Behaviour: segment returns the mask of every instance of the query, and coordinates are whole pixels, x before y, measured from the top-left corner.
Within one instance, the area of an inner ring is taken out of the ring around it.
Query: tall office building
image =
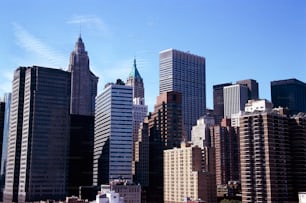
[[[213,101],[214,107],[213,111],[215,118],[215,122],[216,124],[220,124],[222,119],[224,118],[224,98],[223,89],[224,87],[232,85],[232,83],[225,83],[223,84],[214,85],[213,88]]]
[[[21,67],[16,70],[15,69],[12,85],[11,111],[10,118],[9,131],[9,135],[7,147],[8,149],[7,154],[6,173],[5,186],[3,194],[3,202],[17,202],[18,200],[19,176],[21,149],[22,130],[23,122],[24,95],[25,91],[24,92],[25,82],[25,75],[26,67]]]
[[[93,176],[92,178],[93,153],[94,131],[94,112],[95,98],[97,94],[97,88],[98,78],[91,71],[89,67],[89,58],[83,42],[81,36],[80,36],[70,57],[69,72],[71,72],[71,88],[70,131],[70,140],[69,157],[68,190],[68,196],[78,195],[79,186],[85,186],[92,185]]]
[[[244,85],[239,84],[235,84],[233,85],[224,87],[224,117],[229,118],[231,118],[231,115],[234,114],[239,113],[239,112],[244,110],[245,104],[247,103],[248,99],[248,87]]]
[[[126,83],[127,86],[131,86],[133,89],[133,161],[132,168],[134,177],[136,174],[136,167],[135,165],[139,158],[138,154],[136,158],[136,153],[138,153],[140,149],[135,149],[137,143],[138,145],[139,138],[142,139],[139,135],[140,124],[144,121],[144,119],[148,112],[148,108],[145,104],[144,91],[144,86],[142,77],[141,77],[136,65],[136,59],[134,59],[134,63],[133,66]]]
[[[6,177],[4,195],[4,202],[25,202],[52,199],[58,200],[66,197],[67,164],[69,129],[70,89],[70,73],[57,69],[34,66],[32,67],[21,67],[16,70],[14,74],[9,133]]]
[[[139,184],[144,187],[148,187],[149,185],[149,133],[148,122],[148,118],[144,118],[146,119],[141,123],[140,124],[138,133],[138,137],[135,143],[134,150],[135,150],[134,167],[135,167],[133,173],[133,181],[137,184]]]
[[[121,177],[129,181],[132,181],[132,157],[133,153],[132,122],[132,108],[133,104],[132,99],[132,87],[126,86],[121,80],[117,80],[116,84],[112,83],[107,84],[101,94],[97,96],[96,103],[94,138],[94,147],[93,170],[93,185],[107,184],[112,180]]]
[[[168,149],[175,147],[179,147],[181,142],[184,138],[183,139],[182,122],[182,98],[181,93],[176,92],[172,91],[173,92],[166,92],[161,94],[157,97],[157,101],[154,107],[154,112],[149,115],[149,179],[148,202],[163,202],[163,150]]]
[[[223,119],[221,123],[211,127],[212,141],[213,145],[215,148],[215,158],[216,164],[215,162],[216,172],[216,185],[224,185],[228,183],[228,181],[240,181],[240,173],[239,140],[239,127],[231,127],[229,119]]]
[[[275,107],[279,107],[280,106],[285,108],[289,108],[290,112],[291,115],[296,114],[300,112],[306,112],[306,83],[303,82],[296,79],[289,79],[285,80],[273,81],[271,83],[271,94],[272,102]]]
[[[134,63],[131,71],[127,80],[126,85],[128,86],[132,86],[133,88],[133,98],[144,98],[144,87],[143,80],[137,68],[136,63],[136,59],[134,59]]]
[[[205,58],[200,56],[195,55],[188,52],[184,52],[173,49],[169,49],[160,52],[160,82],[159,93],[174,91],[182,93],[182,104],[183,124],[184,130],[189,141],[191,138],[191,132],[192,126],[196,124],[197,120],[198,119],[205,114],[206,106],[206,89]]]
[[[0,201],[4,200],[3,199],[3,193],[5,181],[6,166],[7,158],[7,153],[8,149],[7,147],[8,143],[9,129],[10,108],[11,102],[11,93],[6,93],[4,96],[5,109],[4,116],[3,135],[2,149],[1,162],[0,181]]]
[[[95,98],[97,94],[97,89],[98,77],[94,75],[91,71],[89,67],[89,58],[83,42],[81,36],[80,36],[77,41],[74,49],[71,54],[70,58],[70,62],[68,70],[71,74],[71,108],[70,113],[73,114],[89,116],[94,116],[95,104]]]
[[[7,107],[6,106],[5,102],[0,101],[0,151],[1,149],[0,154],[1,159],[0,166],[1,170],[2,170],[4,166],[2,165],[4,164],[2,160],[3,154],[2,155],[3,149],[6,145],[4,136],[5,136],[4,128],[5,126],[5,112]],[[2,201],[2,197],[3,181],[4,175],[3,175],[1,176],[0,177],[0,190],[1,188],[0,195],[1,199],[0,201]],[[5,153],[6,155],[6,152]]]
[[[206,202],[213,203],[217,202],[216,193],[215,181],[215,177],[211,174],[209,172],[203,171],[202,165],[202,154],[201,149],[197,146],[192,146],[187,143],[182,143],[181,148],[177,148],[166,150],[164,152],[164,201],[162,202],[169,203],[194,202]]]
[[[267,109],[264,111],[258,110],[246,111],[246,113],[240,117],[240,149],[241,171],[242,202],[246,203],[261,202],[287,202],[290,194],[289,166],[290,168],[289,150],[288,117],[281,113],[281,109]]]
[[[92,168],[93,164],[94,134],[94,116],[77,115],[70,115],[70,128],[69,153],[68,160],[69,164],[68,171],[68,178],[67,182],[68,192],[68,196],[77,196],[79,193],[79,186],[88,186],[92,185],[93,176],[93,172]]]
[[[246,85],[244,86],[248,87],[248,98],[249,100],[252,99],[256,100],[259,99],[259,90],[257,81],[253,79],[249,79],[245,80],[241,80],[236,82],[236,84]]]

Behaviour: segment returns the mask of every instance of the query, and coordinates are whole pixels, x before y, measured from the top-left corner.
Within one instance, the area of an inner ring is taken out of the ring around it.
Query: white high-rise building
[[[111,83],[106,85],[104,90],[96,99],[95,124],[94,152],[93,167],[93,185],[107,184],[112,180],[121,177],[126,180],[132,181],[132,157],[133,153],[132,146],[133,148],[132,129],[132,112],[133,108],[132,93],[132,87],[123,85],[125,84],[121,80],[117,80],[116,84]]]
[[[244,85],[239,84],[236,84],[232,85],[224,87],[224,112],[224,117],[229,118],[231,118],[232,114],[236,114],[240,112],[238,111],[244,111],[245,105],[247,103],[248,99],[248,87]]]

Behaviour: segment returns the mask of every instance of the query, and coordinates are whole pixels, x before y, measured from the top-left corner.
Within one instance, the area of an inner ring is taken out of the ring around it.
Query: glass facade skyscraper
[[[9,134],[6,175],[4,195],[4,202],[30,202],[50,199],[59,200],[66,197],[67,163],[67,159],[69,143],[69,139],[70,81],[70,73],[63,70],[35,66],[31,67],[20,67],[14,73]]]
[[[182,95],[182,108],[184,131],[189,141],[191,138],[191,132],[192,126],[196,124],[197,120],[198,119],[205,114],[206,108],[206,87],[205,58],[200,56],[195,55],[188,52],[184,52],[173,49],[169,49],[160,52],[160,73],[159,81],[160,79],[159,93],[167,92],[172,91],[180,92]]]
[[[289,108],[290,114],[296,114],[299,112],[306,112],[306,83],[303,82],[296,79],[289,79],[285,80],[271,81],[271,97],[274,107],[278,107],[280,106],[285,108]]]

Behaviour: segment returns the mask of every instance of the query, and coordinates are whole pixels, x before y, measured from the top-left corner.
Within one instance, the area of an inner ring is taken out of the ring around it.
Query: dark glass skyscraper
[[[192,126],[196,124],[197,120],[198,119],[205,114],[206,106],[206,89],[205,58],[200,56],[195,55],[188,52],[184,52],[172,49],[168,49],[160,52],[160,86],[159,90],[160,94],[164,92],[174,91],[182,93],[182,108],[184,131],[186,134],[189,141],[191,138],[191,132]]]
[[[280,106],[285,108],[289,108],[290,114],[296,114],[299,112],[306,112],[306,83],[303,82],[296,79],[288,79],[286,80],[272,81],[271,84],[271,94],[272,102],[275,107],[279,107]]]
[[[6,178],[4,194],[4,202],[29,202],[49,199],[53,199],[57,200],[65,198],[67,189],[66,185],[67,177],[67,161],[69,142],[69,128],[70,92],[70,73],[63,70],[34,66],[32,67],[21,67],[16,70],[14,75],[11,110],[7,162]]]

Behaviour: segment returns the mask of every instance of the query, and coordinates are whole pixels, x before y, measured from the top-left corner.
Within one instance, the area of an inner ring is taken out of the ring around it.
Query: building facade
[[[182,143],[181,148],[177,148],[166,150],[164,152],[164,203],[181,203],[185,200],[194,201],[202,200],[204,202],[208,202],[212,203],[217,202],[216,195],[216,190],[215,183],[214,179],[215,177],[207,172],[203,171],[202,166],[202,150],[197,146],[192,146],[187,143]]]
[[[259,111],[247,112],[240,117],[240,149],[241,171],[242,202],[286,202],[289,200],[290,192],[289,166],[290,168],[289,149],[288,119],[286,115],[280,113],[279,109],[267,109],[264,111]]]
[[[178,147],[183,139],[182,122],[182,100],[181,93],[175,92],[169,92],[163,93],[157,97],[157,101],[154,107],[154,112],[150,114],[148,119],[149,125],[149,177],[148,202],[163,202],[163,150],[170,149],[174,147]]]
[[[230,181],[240,181],[240,164],[239,141],[239,127],[232,127],[229,119],[223,119],[221,123],[211,127],[212,142],[215,149],[215,158],[216,164],[215,162],[216,172],[216,185],[226,185]]]
[[[135,156],[133,162],[134,167],[133,174],[133,179],[134,183],[139,184],[144,187],[148,187],[149,185],[149,133],[148,122],[148,118],[146,118],[140,125],[139,130],[138,137],[134,145]]]
[[[101,94],[97,96],[96,104],[94,136],[93,177],[93,185],[107,184],[112,180],[121,177],[128,181],[132,181],[132,158],[133,154],[132,121],[132,108],[133,104],[132,99],[132,87],[123,85],[125,84],[119,79],[116,84],[112,83],[107,84]]]
[[[5,110],[4,115],[3,132],[2,151],[1,160],[1,164],[0,179],[1,177],[0,184],[0,201],[4,200],[3,199],[3,193],[5,182],[6,165],[7,161],[7,153],[8,149],[7,147],[8,143],[9,129],[10,109],[11,103],[11,93],[6,93],[4,96]]]
[[[239,84],[235,84],[233,85],[224,87],[224,117],[229,118],[231,118],[231,115],[234,114],[239,113],[239,111],[243,111],[246,103],[247,103],[248,99],[248,91],[249,91],[247,86]]]
[[[274,107],[280,107],[289,108],[290,112],[291,115],[296,114],[300,112],[306,112],[306,83],[303,82],[296,79],[288,79],[286,80],[272,81],[271,84],[271,97]]]
[[[128,86],[132,86],[133,88],[133,98],[144,98],[144,85],[143,80],[137,68],[136,61],[136,59],[134,59],[134,63],[131,71],[127,80],[126,85]]]
[[[14,75],[9,134],[6,177],[4,195],[4,202],[24,202],[51,199],[59,200],[66,197],[67,165],[67,161],[69,142],[69,120],[70,98],[70,73],[56,69],[34,66],[25,68],[21,67],[16,70]]]
[[[232,83],[225,83],[223,84],[214,85],[213,88],[213,100],[214,110],[213,108],[215,119],[215,123],[217,124],[221,123],[221,121],[224,117],[224,96],[223,89],[224,87],[232,85]]]
[[[89,58],[83,42],[81,36],[80,36],[77,41],[74,49],[71,54],[70,58],[70,62],[68,70],[71,74],[71,107],[70,113],[73,114],[89,116],[94,116],[95,106],[95,98],[97,94],[97,89],[98,77],[93,74],[89,67]]]
[[[169,49],[160,52],[160,72],[159,70],[160,79],[159,77],[160,83],[159,90],[160,94],[164,92],[174,91],[182,93],[182,104],[183,126],[186,135],[189,141],[191,138],[191,132],[192,126],[196,124],[198,118],[199,118],[205,114],[206,106],[206,81],[205,62],[205,58],[200,56],[195,55],[188,52],[184,52],[173,49]]]
[[[253,79],[247,79],[245,80],[241,80],[236,82],[236,84],[238,84],[245,85],[248,89],[248,97],[249,101],[251,99],[258,100],[259,98],[259,90],[257,81]]]
[[[214,125],[215,124],[215,120],[213,116],[205,115],[197,120],[197,125],[196,125],[192,127],[192,131],[191,140],[193,144],[199,146],[200,148],[209,147],[211,146],[211,142],[210,127]]]
[[[306,114],[301,112],[296,115],[291,117],[290,119],[289,126],[291,153],[291,164],[292,162],[291,168],[292,184],[293,191],[292,195],[294,200],[297,201],[298,193],[301,192],[306,191],[306,172],[305,168],[306,164],[306,152],[305,148],[306,144]]]

